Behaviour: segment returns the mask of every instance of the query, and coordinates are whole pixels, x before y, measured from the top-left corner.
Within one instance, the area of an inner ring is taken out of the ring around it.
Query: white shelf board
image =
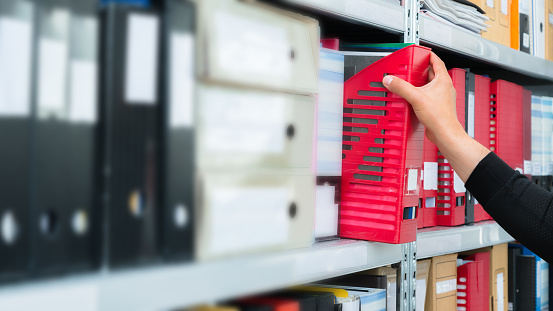
[[[486,247],[489,246],[515,241],[506,231],[493,221],[487,221],[470,225],[455,227],[436,227],[425,229],[419,229],[417,235],[417,258],[420,259],[447,254]]]
[[[531,55],[491,41],[483,38],[479,35],[466,32],[452,25],[446,25],[433,20],[427,16],[421,14],[419,29],[421,44],[427,44],[440,47],[508,70],[524,74],[533,77],[553,81],[553,62]]]
[[[314,9],[325,13],[376,27],[396,33],[402,34],[405,28],[404,13],[404,9],[397,0],[397,4],[382,0],[286,0],[287,2],[296,4],[310,9]]]
[[[313,247],[282,252],[200,263],[178,264],[128,269],[123,271],[105,271],[83,275],[37,281],[30,281],[19,284],[9,284],[0,286],[0,310],[34,311],[39,310],[73,311],[122,310],[167,310],[271,290],[364,270],[400,262],[403,256],[402,245],[396,245],[343,239],[329,242],[316,243]]]

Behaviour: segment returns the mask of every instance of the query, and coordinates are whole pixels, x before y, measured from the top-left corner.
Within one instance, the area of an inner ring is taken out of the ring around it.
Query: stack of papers
[[[467,1],[461,0],[456,1],[452,0],[422,0],[423,7],[422,12],[432,18],[441,22],[447,22],[461,27],[471,32],[479,34],[490,26],[484,23],[490,19],[484,15],[485,13],[477,6]]]

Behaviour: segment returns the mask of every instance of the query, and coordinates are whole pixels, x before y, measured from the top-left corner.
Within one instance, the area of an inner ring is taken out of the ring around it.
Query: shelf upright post
[[[405,26],[403,42],[406,43],[412,43],[419,44],[420,39],[419,36],[419,19],[421,3],[420,0],[404,0],[404,22]]]

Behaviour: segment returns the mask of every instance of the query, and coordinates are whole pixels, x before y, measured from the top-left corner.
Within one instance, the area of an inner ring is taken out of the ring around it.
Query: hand
[[[417,117],[426,128],[426,135],[439,149],[463,181],[466,181],[476,166],[490,151],[466,134],[456,115],[456,92],[453,86],[452,81],[442,60],[432,52],[430,59],[429,83],[421,87],[415,87],[409,83],[397,77],[389,75],[383,78],[384,87],[407,100],[412,106]]]
[[[430,62],[429,79],[429,83],[421,87],[415,87],[409,83],[397,77],[389,75],[383,78],[383,85],[392,92],[406,99],[412,106],[415,113],[420,121],[427,129],[426,134],[429,139],[437,145],[443,136],[457,135],[464,132],[462,127],[457,118],[456,111],[456,93],[452,81],[442,60],[435,54],[431,52]]]

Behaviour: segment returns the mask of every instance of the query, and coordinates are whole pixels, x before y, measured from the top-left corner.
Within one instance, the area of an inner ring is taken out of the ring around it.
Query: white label
[[[170,72],[170,127],[188,127],[193,125],[193,114],[194,66],[193,58],[194,52],[194,39],[192,35],[188,33],[181,33],[173,32],[170,37],[170,64],[169,68]]]
[[[63,117],[65,110],[65,100],[67,75],[68,48],[66,42],[57,41],[50,39],[42,38],[39,43],[38,86],[39,91],[38,98],[38,107],[40,116],[49,116],[54,115],[58,117]]]
[[[533,174],[533,165],[532,161],[529,161],[525,160],[524,163],[524,174],[531,175]]]
[[[287,241],[289,229],[288,200],[288,192],[286,188],[272,187],[260,188],[234,188],[218,189],[211,192],[210,203],[210,213],[205,216],[210,218],[211,232],[209,248],[212,253],[218,253],[235,252],[269,246],[279,245]]]
[[[215,14],[215,44],[217,64],[225,71],[241,79],[245,76],[251,76],[252,79],[266,77],[288,80],[292,77],[291,47],[285,25],[276,26],[250,19],[245,16],[237,16],[227,12],[219,11]]]
[[[252,152],[274,154],[284,153],[286,134],[285,128],[286,95],[275,93],[234,91],[220,88],[211,88],[201,92],[199,108],[204,132],[204,142],[206,150],[217,152]]]
[[[464,183],[460,178],[456,172],[454,172],[454,189],[455,193],[462,193],[466,192],[465,184]]]
[[[478,201],[475,197],[474,199],[474,204],[476,205],[480,203]]]
[[[533,162],[533,167],[532,171],[534,175],[543,175],[542,166],[540,162]]]
[[[97,85],[97,67],[95,62],[79,61],[72,61],[70,65],[70,95],[69,99],[70,105],[69,118],[71,122],[88,123],[95,123],[97,119],[97,96],[98,92]]]
[[[509,0],[501,0],[501,13],[505,15],[508,15],[509,14],[508,1]]]
[[[526,15],[530,14],[530,1],[528,0],[519,0],[519,12],[522,14],[526,14]]]
[[[130,103],[151,105],[155,104],[157,89],[158,34],[159,20],[157,17],[143,14],[138,14],[134,13],[129,15],[127,21],[126,64],[125,81],[125,100]]]
[[[429,208],[433,208],[436,207],[436,197],[429,197],[425,199],[425,207]]]
[[[523,46],[527,48],[529,48],[530,41],[530,37],[528,33],[523,33]]]
[[[550,24],[553,25],[553,13],[549,13],[548,17],[549,15],[549,18],[548,19]]]
[[[456,290],[456,279],[450,279],[452,280],[448,280],[436,282],[436,294],[438,295]]]
[[[442,24],[429,18],[423,18],[424,22],[424,37],[425,39],[442,45],[448,47],[452,47],[452,27],[445,26]]]
[[[469,92],[468,95],[468,112],[467,119],[468,117],[467,128],[467,132],[470,137],[474,138],[475,132],[474,126],[475,116],[475,97],[474,92]]]
[[[491,8],[494,8],[494,0],[486,0],[486,5]]]
[[[316,199],[315,222],[315,237],[321,237],[334,236],[338,234],[338,205],[334,203],[335,197],[335,186],[316,186]]]
[[[504,299],[504,274],[499,272],[496,276],[497,288],[497,294],[496,292],[498,310],[505,310]]]
[[[520,173],[520,174],[524,174],[523,169],[519,167],[517,167],[514,169]]]
[[[416,169],[408,169],[408,174],[407,191],[416,191],[418,186],[418,170]]]
[[[416,280],[416,311],[424,311],[426,294],[426,288],[427,288],[425,279],[420,279]]]
[[[0,115],[13,116],[27,116],[30,112],[30,84],[32,33],[32,29],[30,24],[25,22],[13,19],[2,18],[0,21]]]
[[[424,179],[423,186],[424,190],[438,190],[438,163],[436,162],[424,162]]]

